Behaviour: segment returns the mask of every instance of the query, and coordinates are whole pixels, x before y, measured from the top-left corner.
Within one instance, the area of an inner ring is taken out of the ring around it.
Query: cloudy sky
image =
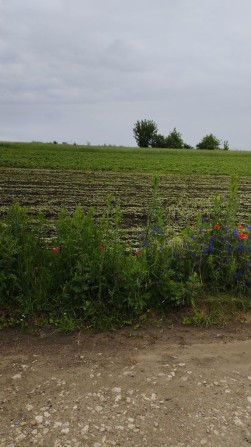
[[[196,145],[205,134],[212,133],[222,140],[228,140],[231,148],[251,150],[251,0],[35,0],[0,0],[0,140],[23,141],[66,141],[70,143],[112,144],[128,146],[136,146],[132,130],[136,120],[151,119],[158,124],[159,132],[166,136],[175,126],[188,144]]]

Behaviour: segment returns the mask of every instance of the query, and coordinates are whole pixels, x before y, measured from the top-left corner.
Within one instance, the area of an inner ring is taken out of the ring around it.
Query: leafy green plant
[[[189,229],[186,234],[186,251],[189,262],[194,264],[194,268],[198,273],[202,283],[207,290],[229,291],[233,291],[240,294],[246,294],[250,290],[251,268],[251,241],[250,237],[251,225],[233,224],[236,220],[238,180],[233,178],[230,187],[229,198],[228,202],[223,202],[220,197],[216,196],[214,204],[209,213],[202,215],[198,223],[198,227],[193,230]]]
[[[207,326],[217,325],[221,322],[218,316],[212,314],[208,314],[204,311],[195,309],[192,313],[183,317],[183,324],[187,325],[202,326],[209,327]]]
[[[35,224],[30,220],[25,209],[20,208],[17,204],[10,208],[5,221],[1,226],[0,236],[3,249],[0,256],[1,271],[0,284],[1,295],[0,296],[0,303],[7,303],[15,308],[17,308],[20,314],[39,312],[40,308],[45,308],[47,302],[50,298],[49,290],[52,277],[50,271],[46,268],[48,255],[45,240],[40,236],[44,233],[43,226],[43,220],[39,218]]]
[[[164,215],[164,210],[161,203],[161,199],[159,189],[159,179],[155,178],[153,185],[153,197],[149,207],[147,223],[145,230],[141,234],[141,240],[139,248],[136,254],[140,255],[140,261],[147,265],[146,269],[148,273],[147,279],[147,283],[145,287],[151,297],[150,304],[151,307],[167,309],[174,306],[184,305],[193,302],[196,298],[200,289],[200,284],[196,272],[193,271],[192,266],[185,262],[182,238],[176,237],[172,229],[168,228],[165,224]]]

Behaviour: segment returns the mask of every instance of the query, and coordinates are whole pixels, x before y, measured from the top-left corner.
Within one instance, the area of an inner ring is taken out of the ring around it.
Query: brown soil
[[[118,331],[96,334],[89,331],[65,335],[44,331],[35,336],[14,330],[0,331],[0,447],[26,446],[63,447],[106,447],[110,446],[137,447],[197,447],[201,446],[218,447],[244,447],[251,444],[251,321],[244,323],[235,323],[225,328],[200,329],[167,323],[161,327],[148,327],[135,330],[128,328]]]

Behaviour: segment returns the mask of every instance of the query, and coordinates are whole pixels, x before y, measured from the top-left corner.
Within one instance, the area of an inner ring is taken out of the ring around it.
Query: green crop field
[[[39,143],[0,143],[0,167],[7,167],[74,170],[93,171],[101,171],[164,174],[207,175],[228,175],[251,176],[251,152],[246,151],[216,151],[194,150],[160,149],[127,148],[111,147],[101,147],[45,144]]]
[[[212,202],[216,193],[222,195],[223,199],[227,197],[230,177],[237,174],[240,178],[239,195],[240,209],[238,214],[240,223],[249,221],[251,205],[251,152],[236,152],[185,150],[167,150],[59,145],[35,143],[0,143],[0,213],[4,214],[11,204],[18,203],[27,207],[30,213],[36,214],[41,210],[46,216],[48,221],[56,216],[62,207],[72,212],[78,204],[86,208],[94,207],[98,215],[104,210],[106,195],[112,195],[123,211],[123,226],[130,230],[132,237],[136,237],[138,229],[145,221],[148,205],[151,198],[151,187],[154,176],[160,176],[160,189],[166,215],[167,223],[177,229],[194,222],[198,211],[205,211]]]

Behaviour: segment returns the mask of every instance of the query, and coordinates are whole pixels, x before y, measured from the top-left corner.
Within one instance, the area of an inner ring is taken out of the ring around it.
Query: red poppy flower
[[[242,240],[247,239],[248,235],[247,237],[247,234],[242,232],[241,234],[240,232],[238,236],[240,240],[241,238]]]
[[[57,247],[53,247],[52,250],[55,254],[56,253],[58,252],[58,248]]]
[[[104,246],[103,245],[99,245],[98,249],[99,251],[103,251],[104,250]]]
[[[212,227],[216,230],[219,230],[220,229],[220,225],[218,224],[216,224]]]
[[[136,253],[135,251],[135,256],[138,257],[141,255],[139,251],[137,251]]]
[[[243,225],[238,225],[237,228],[238,230],[242,230],[243,229]]]

